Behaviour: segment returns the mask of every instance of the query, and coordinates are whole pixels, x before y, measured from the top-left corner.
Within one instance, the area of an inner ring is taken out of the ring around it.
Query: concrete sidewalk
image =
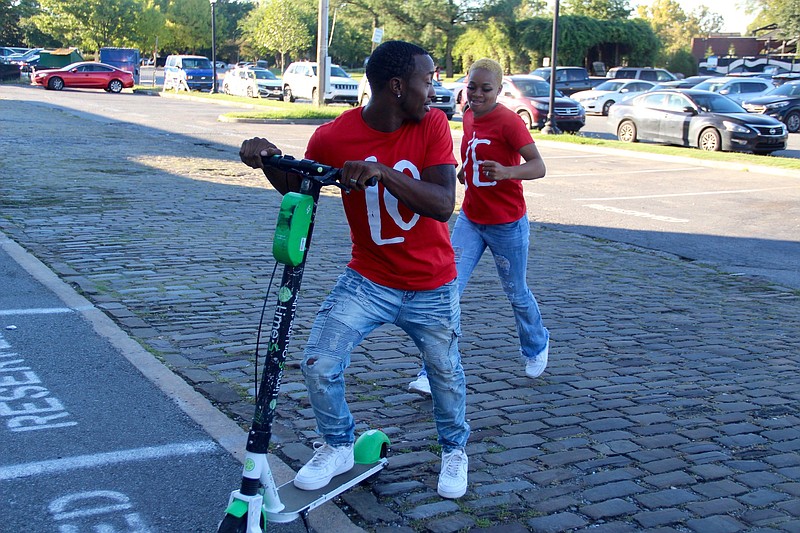
[[[348,379],[348,400],[361,428],[382,428],[394,441],[388,469],[372,482],[346,493],[339,502],[356,525],[375,532],[536,531],[656,531],[735,532],[800,531],[800,339],[800,297],[797,292],[668,256],[537,225],[533,229],[529,279],[552,337],[551,364],[541,379],[527,380],[518,357],[512,314],[488,256],[479,266],[464,296],[461,345],[468,382],[470,489],[460,501],[443,500],[435,494],[439,459],[429,399],[406,391],[419,363],[414,345],[396,328],[380,328],[354,352]],[[33,129],[29,125],[33,106],[17,106],[4,112],[0,154],[0,230],[34,254],[235,421],[246,424],[252,413],[253,359],[259,317],[273,263],[270,244],[280,197],[229,150],[137,129],[134,136],[122,126],[39,112]],[[276,455],[296,470],[310,456],[314,425],[297,365],[314,313],[349,257],[349,236],[338,197],[322,198],[304,285],[275,430]],[[13,158],[6,155],[17,131],[29,137]],[[54,146],[48,157],[59,165],[39,165],[42,146]]]

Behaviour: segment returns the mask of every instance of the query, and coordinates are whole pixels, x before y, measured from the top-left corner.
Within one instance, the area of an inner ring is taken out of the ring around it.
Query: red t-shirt
[[[416,291],[435,289],[456,278],[454,254],[450,241],[448,224],[414,213],[380,184],[374,187],[341,195],[351,232],[352,246],[352,258],[348,266],[373,282],[396,289]],[[318,128],[309,140],[305,157],[330,166],[341,167],[347,160],[369,160],[378,162],[402,172],[410,179],[419,179],[424,168],[439,165],[455,165],[452,136],[445,115],[439,112],[428,112],[420,123],[407,122],[399,129],[390,133],[380,132],[369,127],[361,117],[361,107],[345,112],[333,121]]]
[[[521,162],[520,149],[533,142],[531,135],[521,118],[512,111],[499,103],[494,109],[482,117],[475,119],[472,110],[467,110],[463,118],[463,134],[461,149],[466,190],[462,210],[471,221],[480,224],[502,224],[519,220],[526,212],[526,207],[521,180],[490,180],[481,174],[481,163],[486,160],[495,161],[504,166],[518,166]]]

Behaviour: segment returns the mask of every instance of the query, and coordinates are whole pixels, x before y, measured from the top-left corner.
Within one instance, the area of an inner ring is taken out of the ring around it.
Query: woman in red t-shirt
[[[549,331],[544,327],[536,299],[528,287],[526,278],[530,228],[521,180],[541,179],[546,173],[546,167],[526,126],[519,116],[496,101],[503,78],[501,64],[489,59],[479,59],[470,68],[466,90],[469,108],[464,114],[461,149],[462,165],[457,177],[466,187],[465,197],[450,240],[455,251],[459,294],[463,293],[473,271],[487,247],[492,252],[503,289],[511,302],[521,346],[520,350],[526,361],[526,375],[533,378],[542,374],[547,365],[549,348]],[[428,392],[425,368],[409,387],[413,390]]]

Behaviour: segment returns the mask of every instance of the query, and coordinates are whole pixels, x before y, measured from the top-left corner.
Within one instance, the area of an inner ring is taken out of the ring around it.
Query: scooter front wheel
[[[225,518],[222,521],[218,529],[218,533],[247,533],[247,515],[239,517],[230,514],[226,514]]]

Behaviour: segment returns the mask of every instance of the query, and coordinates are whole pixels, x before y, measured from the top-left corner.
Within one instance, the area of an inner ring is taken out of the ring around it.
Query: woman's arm
[[[538,179],[544,177],[546,173],[546,167],[544,162],[539,153],[535,143],[531,143],[521,148],[519,151],[525,162],[517,166],[507,167],[500,164],[494,161],[484,161],[481,165],[481,170],[487,178],[497,181],[508,179],[523,180],[529,180]]]

